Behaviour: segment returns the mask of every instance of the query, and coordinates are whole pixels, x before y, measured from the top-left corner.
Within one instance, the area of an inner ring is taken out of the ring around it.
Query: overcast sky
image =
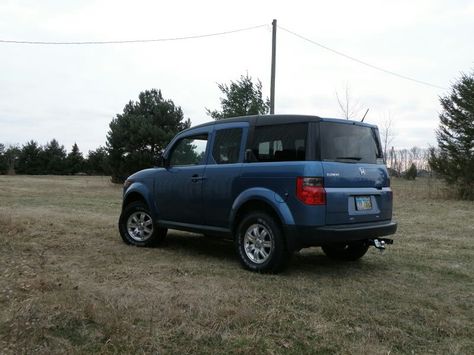
[[[254,1],[150,1],[84,0],[80,1],[48,0],[1,0],[0,5],[0,40],[58,41],[96,41],[163,38],[212,33],[263,24],[267,26],[249,31],[209,38],[159,43],[88,46],[39,46],[0,43],[0,142],[9,144],[20,143],[33,139],[43,144],[55,137],[69,150],[75,141],[84,152],[104,144],[111,119],[123,110],[124,105],[145,89],[160,88],[165,98],[173,100],[191,120],[193,125],[209,121],[204,108],[218,108],[220,94],[216,84],[234,80],[246,73],[262,81],[265,93],[269,96],[271,45],[271,20],[276,17],[279,25],[329,47],[383,68],[446,88],[463,72],[471,72],[474,67],[474,1]],[[366,122],[381,124],[389,114],[394,118],[396,137],[394,143],[396,147],[427,146],[435,143],[434,131],[438,124],[439,97],[449,91],[404,80],[366,67],[279,30],[277,37],[276,113],[312,114],[327,117],[340,117],[335,91],[342,93],[347,82],[354,100],[360,104],[362,113],[369,108]]]

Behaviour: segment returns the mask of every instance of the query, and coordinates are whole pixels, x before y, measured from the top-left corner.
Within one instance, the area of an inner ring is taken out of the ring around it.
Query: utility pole
[[[271,75],[270,108],[270,114],[274,114],[275,98],[275,76],[276,54],[276,38],[277,24],[277,20],[273,18],[272,25],[272,52],[271,71]]]

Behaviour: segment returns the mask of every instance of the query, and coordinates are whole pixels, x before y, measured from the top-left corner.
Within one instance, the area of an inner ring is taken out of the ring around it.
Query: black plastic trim
[[[165,220],[161,220],[157,223],[162,227],[166,227],[166,228],[179,230],[197,233],[206,233],[219,235],[230,236],[232,235],[231,230],[227,228],[215,227],[216,226],[201,225],[185,223],[170,221]]]
[[[316,246],[320,246],[331,243],[338,243],[362,240],[394,234],[397,229],[397,223],[394,221],[382,221],[382,222],[339,225],[317,227],[311,226],[286,226],[285,229],[288,247],[291,250],[297,250],[305,247]]]

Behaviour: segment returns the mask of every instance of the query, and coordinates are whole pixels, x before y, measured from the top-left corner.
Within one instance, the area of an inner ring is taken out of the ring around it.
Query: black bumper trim
[[[289,250],[297,250],[306,247],[315,246],[319,246],[330,243],[346,242],[362,240],[390,235],[395,233],[397,229],[397,223],[393,221],[384,221],[373,223],[365,223],[325,226],[321,227],[305,226],[286,226],[285,231]]]

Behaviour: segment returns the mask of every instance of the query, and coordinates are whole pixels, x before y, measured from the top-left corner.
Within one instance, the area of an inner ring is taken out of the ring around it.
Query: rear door
[[[228,227],[230,211],[233,202],[238,194],[240,186],[240,178],[243,161],[245,143],[247,138],[249,122],[232,122],[234,123],[216,124],[212,136],[207,167],[203,184],[203,208],[205,212],[205,224],[218,227]]]
[[[391,219],[392,213],[392,194],[389,177],[384,163],[377,129],[373,126],[348,122],[321,121],[319,125],[319,148],[324,174],[324,183],[327,201],[326,212],[326,225],[372,222],[387,220]]]

